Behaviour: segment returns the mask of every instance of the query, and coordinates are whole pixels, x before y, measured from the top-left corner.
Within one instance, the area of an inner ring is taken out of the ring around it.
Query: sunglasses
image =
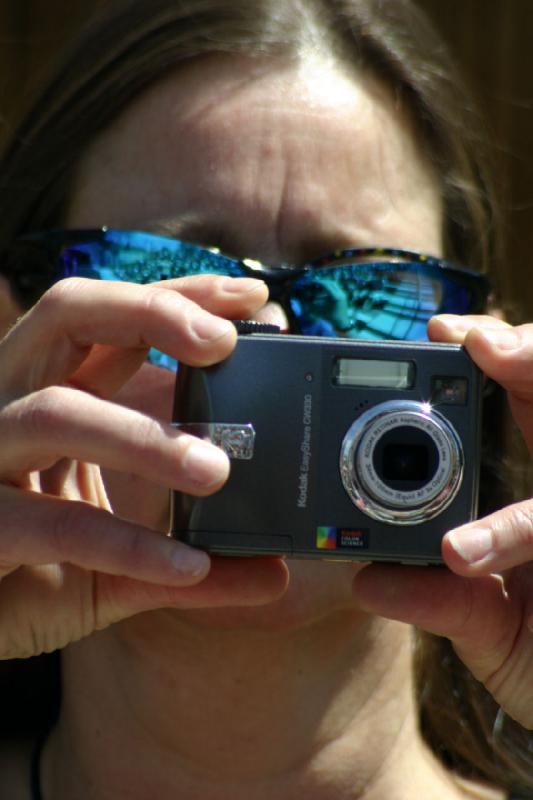
[[[191,275],[216,274],[233,277],[258,277],[268,285],[271,299],[282,306],[288,318],[291,331],[298,334],[373,340],[427,340],[426,325],[431,316],[442,313],[463,314],[483,312],[491,288],[485,276],[431,256],[392,248],[355,248],[335,252],[299,266],[283,265],[271,267],[249,259],[239,260],[224,254],[218,250],[146,232],[101,228],[103,229],[53,231],[30,235],[17,240],[9,252],[2,268],[20,297],[33,301],[51,285],[62,278],[77,276],[102,280],[124,281],[143,284]],[[151,350],[149,357],[153,363],[170,368],[176,366],[172,358]]]

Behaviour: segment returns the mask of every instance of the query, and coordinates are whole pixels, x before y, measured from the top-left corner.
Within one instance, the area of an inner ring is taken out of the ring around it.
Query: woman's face
[[[203,244],[214,245],[233,255],[257,259],[267,264],[296,263],[342,247],[389,246],[440,254],[441,248],[441,206],[438,184],[410,121],[386,89],[368,78],[359,80],[322,61],[307,59],[300,66],[253,62],[242,57],[211,56],[180,69],[146,92],[93,144],[80,165],[67,218],[67,227],[117,227],[155,230]],[[277,603],[271,618],[278,620],[281,602],[284,622],[351,603],[351,579],[358,566],[291,562],[291,584],[288,595]],[[110,493],[117,512],[152,525],[161,525],[166,513],[167,490],[135,485],[134,477],[109,475]],[[120,401],[168,418],[173,387],[172,374],[145,370],[123,390]],[[272,610],[241,612],[269,619]],[[269,307],[263,316],[279,320],[278,309]]]

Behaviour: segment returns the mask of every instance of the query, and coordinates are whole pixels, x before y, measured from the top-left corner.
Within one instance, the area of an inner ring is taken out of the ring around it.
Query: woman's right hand
[[[280,559],[213,559],[154,530],[120,518],[112,512],[101,470],[133,474],[168,488],[199,495],[210,494],[222,486],[230,469],[226,456],[214,446],[175,430],[168,422],[112,402],[118,391],[143,368],[147,350],[151,345],[190,365],[208,365],[229,356],[237,338],[230,318],[249,318],[264,305],[268,291],[260,281],[205,275],[148,285],[69,279],[56,284],[11,330],[0,345],[0,658],[20,658],[56,649],[137,612],[168,606],[186,608],[225,605],[253,605],[274,601],[286,588],[287,570]]]

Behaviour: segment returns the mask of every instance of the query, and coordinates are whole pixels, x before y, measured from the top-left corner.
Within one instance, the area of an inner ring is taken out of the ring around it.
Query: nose
[[[282,332],[289,332],[289,322],[286,314],[282,307],[276,302],[270,301],[254,315],[254,319],[259,322],[275,325],[279,327]]]

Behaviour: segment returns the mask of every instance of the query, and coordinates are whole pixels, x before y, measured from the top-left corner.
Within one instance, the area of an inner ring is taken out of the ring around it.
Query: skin
[[[156,346],[189,363],[215,363],[231,351],[236,335],[222,318],[253,316],[285,322],[261,283],[204,277],[145,287],[69,281],[54,287],[0,345],[3,408],[0,414],[0,499],[6,512],[0,542],[0,644],[4,658],[69,644],[64,653],[64,696],[60,722],[48,740],[42,763],[45,798],[91,800],[158,798],[338,799],[501,797],[499,792],[456,783],[434,760],[418,737],[412,682],[410,621],[452,637],[461,655],[512,714],[532,720],[519,667],[529,656],[527,562],[533,545],[524,510],[506,509],[482,524],[492,532],[492,549],[483,560],[466,558],[471,526],[444,541],[444,555],[453,572],[257,559],[212,561],[164,537],[167,486],[202,494],[220,488],[229,469],[225,457],[207,444],[193,462],[193,440],[167,427],[174,378],[142,365],[147,345]],[[81,162],[67,225],[158,228],[268,263],[295,262],[338,247],[380,244],[440,253],[442,216],[437,183],[405,115],[380,84],[349,78],[331,64],[271,65],[218,56],[187,67],[145,92],[88,151]],[[432,338],[463,342],[484,370],[509,388],[516,417],[528,437],[530,327],[518,329],[519,344],[513,350],[497,342],[512,329],[490,318],[438,318],[431,323]],[[11,797],[27,798],[27,763],[10,753],[3,755]],[[490,573],[505,567],[516,580],[508,594]]]

